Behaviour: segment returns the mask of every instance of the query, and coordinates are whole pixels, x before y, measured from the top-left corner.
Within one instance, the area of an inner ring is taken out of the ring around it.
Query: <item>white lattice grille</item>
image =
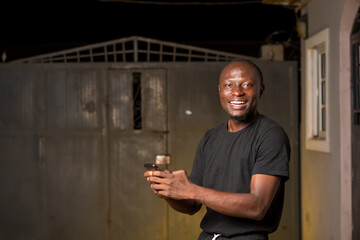
[[[78,63],[82,62],[86,63],[101,62],[185,62],[213,62],[230,61],[233,59],[240,57],[250,59],[252,58],[234,54],[180,44],[135,36],[132,37],[85,46],[67,50],[23,59],[17,61],[15,62],[28,63]]]

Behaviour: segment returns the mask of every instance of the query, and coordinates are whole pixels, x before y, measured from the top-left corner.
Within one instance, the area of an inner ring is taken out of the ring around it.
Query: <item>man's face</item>
[[[230,118],[234,120],[243,121],[247,120],[251,121],[257,112],[257,105],[262,93],[262,87],[260,82],[259,75],[252,65],[248,63],[244,62],[234,62],[227,66],[223,71],[220,77],[219,84],[219,89],[220,101],[223,108],[230,116]]]

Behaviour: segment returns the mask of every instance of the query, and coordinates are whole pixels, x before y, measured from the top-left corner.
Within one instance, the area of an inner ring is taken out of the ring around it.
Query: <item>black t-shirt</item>
[[[276,195],[268,211],[263,220],[259,221],[223,215],[209,208],[201,223],[201,228],[208,233],[218,233],[224,236],[228,237],[240,235],[248,233],[270,233],[276,230],[278,226],[282,212],[284,196],[284,183],[289,177],[289,172],[288,168],[290,155],[290,146],[288,138],[283,128],[267,117],[260,115],[255,121],[245,128],[237,132],[229,132],[227,129],[227,121],[206,132],[198,146],[195,159],[190,177],[191,182],[201,186],[225,192],[242,193],[249,193],[251,177],[255,174],[264,174],[281,176],[283,179]]]

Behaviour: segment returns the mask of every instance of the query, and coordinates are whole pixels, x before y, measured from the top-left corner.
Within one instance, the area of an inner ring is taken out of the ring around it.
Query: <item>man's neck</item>
[[[241,130],[245,128],[251,124],[251,123],[257,119],[260,114],[257,111],[253,116],[249,117],[246,118],[241,120],[234,118],[230,118],[228,121],[227,128],[229,132],[236,132]]]

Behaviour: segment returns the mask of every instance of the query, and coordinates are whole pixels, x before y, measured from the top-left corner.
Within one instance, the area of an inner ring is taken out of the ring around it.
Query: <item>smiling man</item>
[[[230,115],[230,120],[227,124],[236,125],[240,124],[240,126],[232,126],[235,127],[234,131],[240,130],[239,128],[247,127],[246,126],[258,117],[257,104],[264,90],[264,86],[261,72],[256,65],[247,61],[240,61],[238,62],[234,62],[224,68],[220,76],[219,85],[219,92],[221,104],[224,110]]]
[[[201,223],[202,232],[198,239],[203,240],[225,239],[244,240],[256,239],[261,240],[268,239],[268,234],[275,231],[278,226],[282,212],[284,196],[284,183],[289,177],[288,167],[290,155],[290,146],[288,138],[283,128],[267,117],[258,113],[258,103],[264,91],[263,77],[259,68],[252,62],[245,60],[235,60],[225,67],[221,73],[218,86],[221,105],[229,115],[229,120],[207,131],[199,143],[190,177],[182,170],[172,172],[166,171],[147,171],[144,175],[151,184],[151,188],[157,196],[166,200],[172,208],[180,212],[190,214],[196,213],[202,205],[206,206],[207,211]]]

